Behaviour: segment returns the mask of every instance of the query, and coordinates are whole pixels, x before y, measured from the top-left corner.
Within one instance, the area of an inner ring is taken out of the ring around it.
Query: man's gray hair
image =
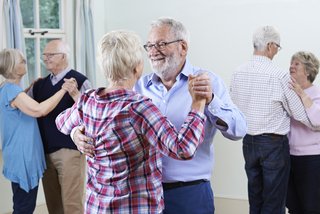
[[[273,42],[277,44],[278,45],[280,45],[280,35],[276,29],[274,27],[270,26],[264,26],[259,28],[254,32],[253,37],[253,45],[255,50],[262,51],[266,48],[268,43]]]
[[[161,17],[151,23],[151,28],[156,27],[161,27],[165,25],[169,26],[171,30],[172,35],[176,38],[173,39],[180,39],[184,40],[188,45],[190,41],[189,37],[189,32],[181,22],[169,17]]]
[[[59,44],[58,48],[60,52],[65,54],[67,58],[68,63],[70,60],[70,53],[71,53],[69,44],[63,40],[61,39],[57,39],[60,40],[61,43]]]

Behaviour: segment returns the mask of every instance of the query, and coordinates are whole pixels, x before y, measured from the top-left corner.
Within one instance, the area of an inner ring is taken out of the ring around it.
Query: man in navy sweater
[[[66,81],[70,81],[68,91],[54,110],[46,116],[38,118],[38,123],[45,150],[46,156],[47,169],[42,180],[47,205],[49,213],[69,214],[70,213],[74,214],[83,213],[83,198],[85,178],[85,156],[79,152],[69,136],[63,134],[57,130],[55,123],[56,116],[64,110],[72,106],[83,91],[91,88],[91,84],[85,76],[69,67],[69,60],[70,48],[63,40],[52,40],[45,47],[43,53],[43,60],[50,74],[46,77],[36,82],[31,90],[31,94],[36,101],[40,102],[48,98],[61,88],[62,84]]]

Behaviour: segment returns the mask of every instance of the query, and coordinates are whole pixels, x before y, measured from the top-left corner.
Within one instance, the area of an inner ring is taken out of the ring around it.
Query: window
[[[64,25],[64,0],[20,0],[20,5],[22,16],[24,28],[24,32],[26,48],[26,54],[28,70],[28,76],[30,84],[34,80],[41,76],[42,78],[48,74],[42,61],[41,55],[45,46],[47,42],[53,39],[64,39],[66,36]]]

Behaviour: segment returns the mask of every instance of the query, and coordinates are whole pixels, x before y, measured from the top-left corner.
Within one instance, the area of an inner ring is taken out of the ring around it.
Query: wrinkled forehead
[[[51,53],[62,52],[61,44],[59,42],[55,42],[56,41],[52,42],[49,42],[45,47],[43,52],[46,53]]]
[[[302,60],[298,58],[293,56],[291,59],[291,63],[302,63]]]
[[[166,25],[161,25],[163,26],[153,26],[150,30],[148,37],[148,42],[153,43],[161,41],[167,41],[175,38],[173,38],[174,36],[170,27]]]

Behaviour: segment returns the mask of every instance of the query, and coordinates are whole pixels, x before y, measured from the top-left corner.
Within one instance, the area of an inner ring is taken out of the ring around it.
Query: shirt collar
[[[67,68],[56,75],[55,75],[51,73],[50,76],[50,80],[54,80],[53,79],[57,82],[59,81],[71,70],[70,67],[67,67]]]

